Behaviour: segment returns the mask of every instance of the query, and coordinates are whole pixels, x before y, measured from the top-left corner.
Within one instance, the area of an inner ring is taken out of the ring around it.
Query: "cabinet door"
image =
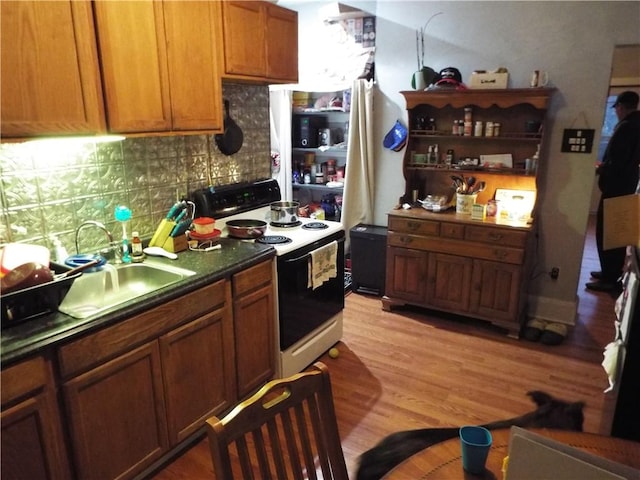
[[[163,3],[148,1],[99,1],[94,4],[102,66],[102,70],[109,127],[112,132],[150,132],[171,130],[171,118],[168,74],[164,24]],[[190,72],[182,72],[191,78]]]
[[[169,434],[171,445],[179,442],[202,426],[208,417],[219,413],[231,407],[236,400],[234,384],[233,345],[233,328],[231,314],[228,307],[206,315],[170,332],[160,338],[160,345],[163,369]]]
[[[426,300],[427,253],[422,251],[396,247],[388,247],[386,259],[386,273],[385,292],[388,297],[399,299],[420,304],[424,304]]]
[[[274,5],[269,4],[267,7],[266,30],[266,74],[269,79],[294,83],[298,83],[298,16],[296,12]]]
[[[224,55],[226,74],[243,75],[257,77],[265,77],[267,70],[267,61],[265,55],[265,7],[263,2],[249,1],[224,1],[223,7]]]
[[[519,297],[521,273],[521,266],[488,261],[474,260],[470,311],[491,319],[496,319],[512,321],[518,321]]]
[[[52,2],[30,1],[1,1],[0,6],[1,30],[1,67],[2,75],[1,104],[1,132],[3,137],[22,137],[38,135],[96,133],[105,132],[105,122],[94,28],[91,6],[89,1],[64,1]]]
[[[272,285],[268,285],[253,292],[234,299],[234,322],[238,393],[240,397],[244,397],[268,380],[272,378],[275,372],[275,314],[274,291]]]
[[[164,1],[164,16],[167,41],[167,53],[173,130],[222,130],[222,107],[221,62],[222,32],[220,2],[184,1]]]
[[[472,274],[473,262],[470,258],[452,255],[429,253],[427,292],[427,302],[437,308],[461,312],[469,311],[470,289]]]
[[[78,478],[95,480],[130,477],[148,466],[168,449],[168,440],[160,358],[158,342],[154,341],[120,356],[65,383],[64,392]]]
[[[38,357],[4,369],[1,376],[2,390],[1,439],[1,469],[3,478],[19,480],[48,479],[66,480],[71,477],[50,366],[43,358]]]

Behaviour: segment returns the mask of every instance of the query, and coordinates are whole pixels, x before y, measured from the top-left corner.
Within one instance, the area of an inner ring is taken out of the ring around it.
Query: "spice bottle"
[[[481,121],[476,121],[475,123],[474,132],[474,136],[482,136],[483,132],[483,122]]]
[[[138,231],[132,232],[131,249],[131,256],[132,262],[142,262],[144,258],[142,243]]]

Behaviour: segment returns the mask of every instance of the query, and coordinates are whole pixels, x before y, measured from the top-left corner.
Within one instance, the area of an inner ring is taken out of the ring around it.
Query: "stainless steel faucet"
[[[92,220],[87,220],[80,225],[76,230],[75,241],[76,253],[80,254],[79,247],[79,235],[81,231],[87,227],[94,227],[103,231],[107,237],[109,242],[109,248],[98,252],[98,253],[107,257],[107,261],[113,259],[117,264],[121,259],[120,244],[114,240],[113,236],[106,226],[100,222]]]

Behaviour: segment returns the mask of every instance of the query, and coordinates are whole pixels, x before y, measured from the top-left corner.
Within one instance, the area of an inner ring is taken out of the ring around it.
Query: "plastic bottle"
[[[131,250],[131,256],[132,262],[138,263],[144,261],[144,255],[141,240],[137,231],[132,231]]]
[[[56,263],[60,264],[64,264],[65,260],[69,257],[68,252],[62,244],[58,237],[52,235],[51,240],[55,249],[55,255]]]
[[[117,221],[121,223],[122,227],[121,256],[122,255],[121,261],[124,263],[131,263],[130,248],[127,235],[127,223],[131,218],[132,214],[130,209],[125,206],[120,205],[116,207],[114,216]]]
[[[534,173],[537,171],[538,166],[539,162],[540,144],[537,144],[537,149],[535,153],[532,158],[531,165],[531,172]]]

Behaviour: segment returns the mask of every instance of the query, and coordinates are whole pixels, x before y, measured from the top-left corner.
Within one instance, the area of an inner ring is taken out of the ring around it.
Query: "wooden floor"
[[[351,293],[346,298],[344,337],[339,346],[340,356],[333,360],[326,355],[321,358],[330,368],[336,409],[344,451],[350,474],[355,472],[359,455],[388,434],[403,429],[482,423],[522,414],[533,409],[525,392],[538,389],[571,401],[586,401],[584,430],[604,434],[602,423],[610,402],[603,393],[608,381],[601,366],[603,347],[613,339],[614,300],[609,294],[586,291],[583,284],[589,279],[589,271],[599,269],[593,236],[587,237],[578,294],[580,300],[577,323],[563,344],[553,347],[509,338],[484,322],[443,319],[418,310],[382,311],[379,297]],[[153,480],[201,479],[213,478],[207,443],[205,438],[154,476]]]

